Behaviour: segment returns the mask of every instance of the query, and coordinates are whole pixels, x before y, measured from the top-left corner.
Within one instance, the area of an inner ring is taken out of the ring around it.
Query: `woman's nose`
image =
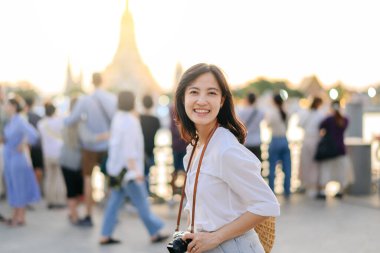
[[[205,97],[205,96],[200,95],[197,100],[197,102],[196,100],[197,104],[205,104],[207,101]]]

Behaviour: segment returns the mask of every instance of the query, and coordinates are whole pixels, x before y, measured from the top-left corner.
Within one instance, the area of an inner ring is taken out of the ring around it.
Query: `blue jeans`
[[[237,253],[264,253],[264,251],[263,247],[260,242],[259,238],[256,232],[252,230],[242,235],[224,242],[215,248],[211,250],[206,251],[205,253],[226,253],[224,252],[232,253],[230,252]]]
[[[273,192],[274,191],[275,171],[276,165],[278,161],[282,161],[282,169],[285,175],[284,182],[284,192],[285,196],[289,196],[290,194],[291,171],[291,162],[290,151],[286,137],[273,137],[271,142],[269,146],[269,164],[270,168],[269,177],[269,185]]]
[[[151,193],[150,188],[150,171],[151,167],[155,165],[155,159],[154,155],[150,156],[149,155],[145,155],[144,168],[144,172],[146,188],[149,195]]]
[[[105,237],[111,237],[117,222],[117,214],[124,201],[127,194],[135,207],[137,208],[139,216],[142,220],[151,237],[152,236],[156,235],[163,226],[163,222],[155,215],[151,212],[146,192],[145,183],[137,183],[132,180],[127,183],[125,183],[121,189],[111,189],[110,195],[107,204],[104,215],[103,224],[101,234]]]

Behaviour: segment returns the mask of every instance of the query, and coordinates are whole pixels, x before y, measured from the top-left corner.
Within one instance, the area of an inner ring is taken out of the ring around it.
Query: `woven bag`
[[[275,221],[276,221],[275,217],[269,217],[259,224],[254,228],[259,237],[261,243],[265,251],[265,253],[270,253],[273,247],[275,239]]]

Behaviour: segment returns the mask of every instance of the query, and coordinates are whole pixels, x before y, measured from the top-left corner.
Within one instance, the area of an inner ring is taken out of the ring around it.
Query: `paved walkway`
[[[347,253],[378,253],[380,248],[380,198],[376,195],[368,197],[354,197],[350,196],[341,201],[334,199],[329,199],[325,202],[312,200],[302,195],[293,195],[289,202],[285,202],[280,198],[282,214],[277,221],[277,240],[272,253],[318,253],[322,252]],[[90,252],[113,253],[161,253],[166,252],[165,243],[153,245],[149,242],[148,235],[137,216],[124,210],[120,212],[119,223],[114,236],[122,240],[122,244],[110,246],[99,246],[98,241],[103,209],[100,205],[95,212],[95,227],[88,229],[74,227],[68,223],[66,210],[51,211],[46,209],[44,205],[41,203],[35,206],[35,210],[27,212],[27,223],[26,227],[10,228],[0,223],[0,253],[22,253],[26,252],[41,253],[69,253],[73,252],[84,253]],[[167,231],[171,231],[175,225],[176,209],[172,209],[166,204],[153,205],[154,212],[164,219],[167,225]],[[10,210],[4,201],[0,201],[0,210],[1,214],[9,214]]]

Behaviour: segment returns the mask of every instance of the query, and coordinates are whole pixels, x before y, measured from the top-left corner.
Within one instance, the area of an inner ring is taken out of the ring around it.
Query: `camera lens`
[[[187,249],[188,242],[183,241],[181,238],[176,238],[178,239],[174,239],[171,243],[169,243],[167,247],[170,253],[185,253]]]

